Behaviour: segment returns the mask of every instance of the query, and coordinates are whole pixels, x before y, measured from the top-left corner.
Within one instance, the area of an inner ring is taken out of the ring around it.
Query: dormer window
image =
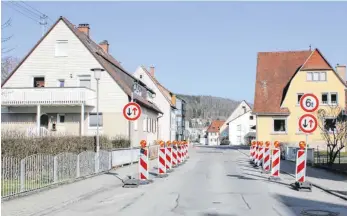
[[[45,78],[43,77],[34,77],[33,80],[33,87],[39,88],[41,87],[45,87]]]

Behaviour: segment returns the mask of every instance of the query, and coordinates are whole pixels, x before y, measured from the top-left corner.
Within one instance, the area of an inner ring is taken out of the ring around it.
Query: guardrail
[[[92,151],[85,151],[78,154],[68,152],[55,155],[43,154],[37,154],[29,156],[23,159],[12,157],[1,157],[1,197],[5,198],[40,189],[56,184],[69,182],[69,181],[92,176],[104,172],[108,171],[115,167],[131,163],[132,162],[138,162],[139,158],[139,148],[135,148],[132,150],[128,148],[124,149],[117,149],[110,151],[100,150],[99,155]],[[158,146],[149,146],[149,156],[152,160],[158,156]]]

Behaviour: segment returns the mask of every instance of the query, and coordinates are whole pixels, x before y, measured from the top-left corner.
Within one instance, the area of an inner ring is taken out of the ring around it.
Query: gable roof
[[[177,105],[173,104],[172,99],[172,95],[174,95],[174,94],[162,85],[155,77],[151,75],[149,71],[143,66],[141,66],[141,67],[146,74],[151,78],[154,83],[158,88],[159,90],[163,95],[169,103],[171,107],[176,108],[176,106]]]
[[[252,110],[248,110],[250,111],[247,111],[243,113],[242,114],[237,116],[226,123],[228,124],[233,121],[241,117],[241,116],[245,116],[244,115],[251,112],[252,114]]]
[[[62,20],[68,27],[82,43],[87,49],[95,58],[100,64],[110,75],[114,80],[129,97],[131,96],[132,88],[133,84],[136,82],[140,83],[144,88],[152,92],[154,91],[144,85],[141,81],[137,79],[129,73],[121,66],[119,62],[108,53],[107,53],[87,35],[79,30],[69,21],[64,17],[61,16],[31,50],[12,72],[2,84],[2,87],[17,70],[36,48],[54,28]],[[149,101],[143,97],[134,94],[134,101],[138,102],[142,105],[159,113],[163,113],[157,106]]]
[[[305,51],[298,51],[276,52],[262,52],[258,53],[257,62],[257,68],[255,90],[254,104],[253,113],[260,114],[289,114],[289,109],[280,107],[284,91],[284,87],[285,88],[289,81],[305,62],[308,58],[312,52],[308,50]]]
[[[224,130],[225,127],[227,127],[227,125],[231,120],[234,114],[234,112],[235,114],[244,102],[247,106],[248,106],[251,111],[252,109],[252,107],[246,102],[248,101],[242,100],[233,111],[227,119],[221,128]]]
[[[226,121],[222,120],[214,120],[210,125],[207,130],[208,133],[219,132],[221,127],[224,123]]]
[[[268,52],[258,53],[258,57],[256,83],[253,113],[258,114],[268,114],[287,115],[291,113],[287,107],[281,107],[282,102],[283,102],[290,85],[297,72],[301,71],[316,70],[332,70],[344,86],[346,86],[344,80],[340,77],[322,54],[318,48],[312,51],[298,51],[276,52]]]

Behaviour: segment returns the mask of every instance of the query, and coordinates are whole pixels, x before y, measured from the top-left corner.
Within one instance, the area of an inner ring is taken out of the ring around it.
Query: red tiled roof
[[[221,128],[225,121],[223,120],[214,120],[208,128],[207,131],[209,133],[215,132],[219,132],[220,128]]]
[[[285,88],[290,80],[305,62],[312,52],[313,51],[290,51],[288,52],[262,52],[258,53],[255,92],[253,113],[282,114],[289,114],[289,110],[286,108],[280,108]]]

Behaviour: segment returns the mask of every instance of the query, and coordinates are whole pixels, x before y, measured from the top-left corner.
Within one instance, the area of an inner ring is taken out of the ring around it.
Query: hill
[[[186,101],[187,105],[186,106],[186,120],[190,120],[196,118],[208,121],[209,122],[214,119],[226,120],[241,101],[232,100],[232,99],[210,96],[200,95],[196,96],[190,95],[185,95],[179,94],[178,96]]]

